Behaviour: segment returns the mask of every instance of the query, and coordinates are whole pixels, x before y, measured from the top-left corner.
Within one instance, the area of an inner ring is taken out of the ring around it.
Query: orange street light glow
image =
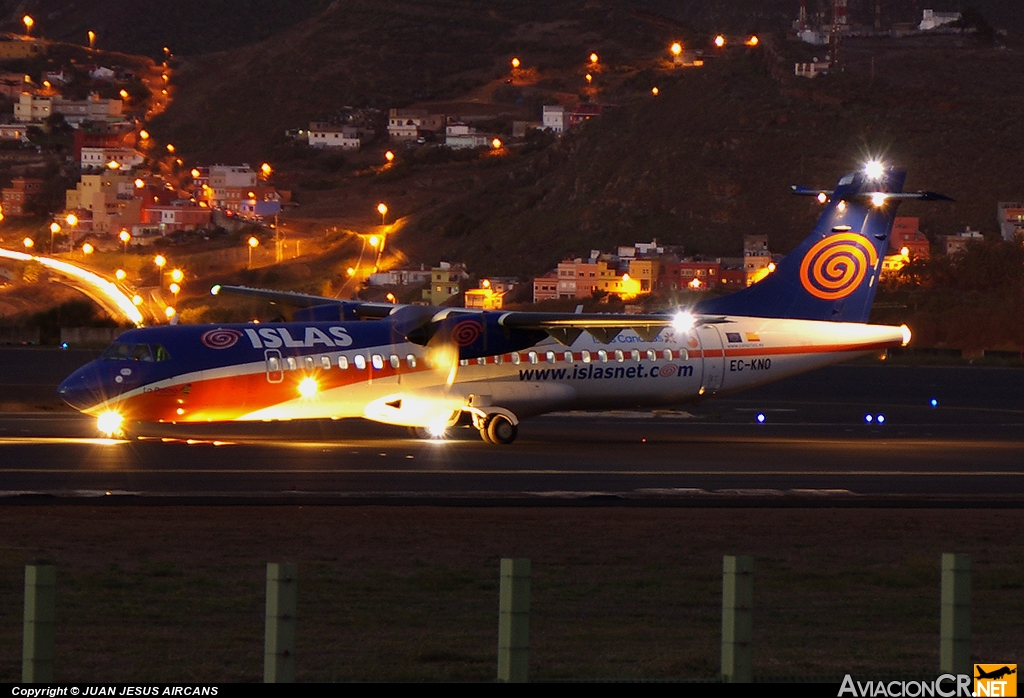
[[[592,64],[596,64],[599,62],[599,58],[597,54],[595,53],[591,53],[589,57],[590,61]]]
[[[651,89],[652,95],[657,96],[659,93],[659,88],[656,86]]]
[[[517,69],[519,68],[521,64],[520,60],[517,57],[513,57],[511,61],[511,65],[513,69]]]
[[[726,41],[723,35],[719,35],[714,38],[714,43],[716,47],[721,48],[725,46]]]
[[[154,259],[154,263],[158,268],[162,269],[167,263],[166,258],[162,255],[157,255]]]
[[[395,158],[395,154],[391,151],[389,150],[384,153],[384,156],[388,163],[389,163],[393,162]]]
[[[66,217],[66,221],[69,225],[73,227],[77,225],[79,221],[78,217],[73,213],[69,213]]]
[[[500,149],[502,146],[502,141],[498,138],[494,138],[491,143],[493,149]]]
[[[83,244],[82,249],[84,254],[88,255],[94,253],[95,249],[92,244],[88,243]]]
[[[171,280],[179,283],[183,280],[184,274],[181,269],[174,269],[171,273]]]
[[[671,45],[670,50],[673,55],[677,57],[681,54],[682,50],[682,45],[678,42],[676,42]]]
[[[27,248],[32,248],[35,244],[33,239],[29,237],[25,237],[23,241],[23,245]]]
[[[166,146],[166,150],[170,153],[174,153],[175,151],[175,147],[173,144],[169,143]]]
[[[750,47],[757,46],[759,42],[757,35],[752,35],[746,40],[745,44]]]
[[[144,130],[144,129],[139,132],[139,138],[142,140],[147,140],[150,136],[148,132],[148,131]]]
[[[251,236],[248,240],[247,242],[248,244],[251,248],[255,248],[259,246],[259,241],[255,236]]]
[[[26,32],[30,33],[32,28],[34,25],[34,19],[28,15],[24,15],[22,20],[26,28]]]

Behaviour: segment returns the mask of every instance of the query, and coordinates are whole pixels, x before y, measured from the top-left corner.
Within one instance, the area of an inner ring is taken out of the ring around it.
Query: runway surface
[[[111,441],[95,438],[93,420],[69,414],[24,413],[0,415],[0,490],[8,503],[56,498],[60,501],[108,501],[323,502],[552,503],[701,506],[1020,506],[1024,501],[1024,371],[1018,369],[901,367],[878,365],[848,365],[826,369],[741,394],[660,412],[571,413],[542,417],[521,423],[519,439],[511,446],[486,445],[470,430],[456,430],[452,438],[434,442],[413,440],[401,429],[360,421],[182,426],[153,425],[142,440]]]

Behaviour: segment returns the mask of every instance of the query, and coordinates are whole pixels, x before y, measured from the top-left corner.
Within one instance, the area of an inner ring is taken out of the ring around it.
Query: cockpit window
[[[133,344],[122,342],[113,342],[100,356],[100,360],[129,360],[145,362],[162,361],[170,361],[170,355],[162,345],[156,344],[152,345],[146,344]]]
[[[103,352],[100,358],[104,360],[124,360],[128,359],[131,353],[132,345],[127,343],[119,342],[114,342]]]
[[[130,357],[131,359],[136,361],[153,362],[154,360],[152,350],[148,344],[136,344],[133,348]]]

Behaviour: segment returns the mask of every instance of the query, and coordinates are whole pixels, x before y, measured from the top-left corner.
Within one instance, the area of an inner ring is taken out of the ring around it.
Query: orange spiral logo
[[[457,346],[462,347],[468,346],[476,342],[482,333],[482,329],[480,324],[473,320],[465,320],[455,325],[451,332],[451,339]]]
[[[854,292],[877,263],[877,254],[870,241],[858,233],[848,232],[830,236],[813,245],[803,259],[800,270],[800,280],[805,290],[817,298],[824,300],[836,300],[844,298]]]

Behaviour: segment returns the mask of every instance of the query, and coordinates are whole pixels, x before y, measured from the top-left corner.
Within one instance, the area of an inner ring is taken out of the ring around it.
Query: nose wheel
[[[481,438],[488,443],[501,444],[505,445],[510,444],[516,439],[518,432],[518,427],[510,418],[502,414],[494,414],[489,417],[484,426],[480,430]]]

